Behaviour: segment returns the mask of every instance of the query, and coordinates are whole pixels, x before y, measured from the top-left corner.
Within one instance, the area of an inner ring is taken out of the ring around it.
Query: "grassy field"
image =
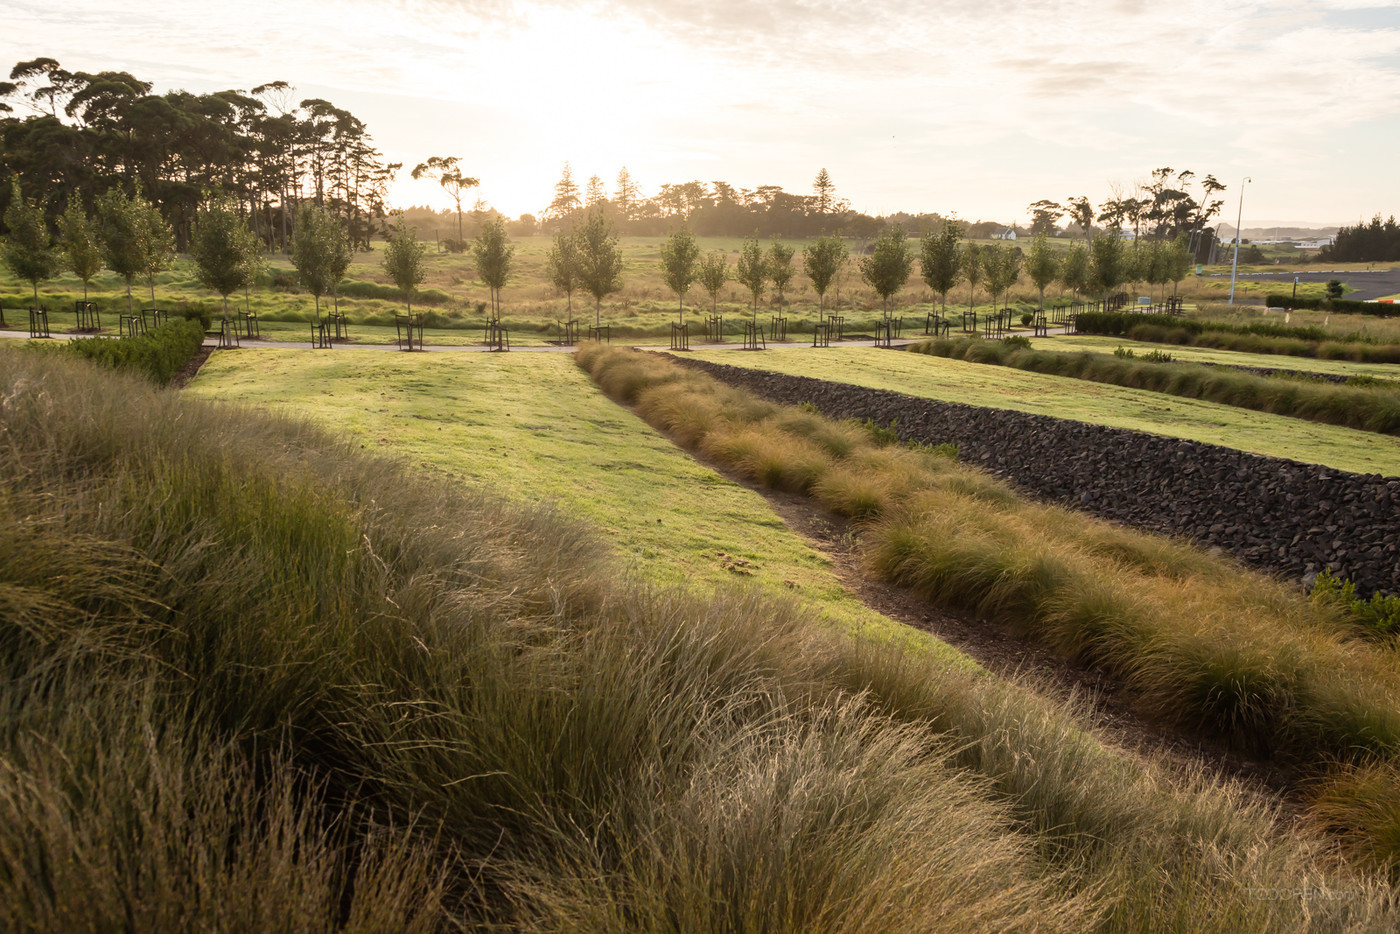
[[[810,602],[841,625],[927,645],[939,658],[967,662],[941,643],[893,623],[859,603],[834,579],[830,561],[789,531],[764,499],[692,460],[600,393],[567,354],[313,354],[303,351],[270,349],[214,353],[186,393],[303,415],[344,432],[366,449],[405,458],[418,472],[482,485],[512,500],[555,504],[593,524],[637,572],[660,584],[712,587],[748,581],[769,595],[790,595]]]
[[[613,515],[603,541],[564,510],[506,503],[455,478],[514,471],[492,485],[581,510],[615,500],[642,514],[647,500],[626,490],[550,497],[548,413],[597,420],[576,441],[560,461],[572,486],[657,483],[679,463],[644,450],[664,443],[563,369],[534,378],[557,392],[547,403],[527,399],[529,371],[505,369],[450,398],[472,423],[455,432],[432,402],[450,388],[414,368],[297,386],[297,367],[270,393],[276,358],[248,352],[214,355],[237,371],[192,393],[159,392],[59,357],[0,348],[0,602],[0,712],[0,926],[8,930],[89,930],[123,917],[136,929],[404,930],[892,932],[1391,931],[1397,905],[1386,876],[1340,863],[1308,827],[1281,824],[1273,807],[1231,786],[1113,753],[1086,735],[1073,711],[895,640],[856,635],[752,588],[710,590],[665,564],[687,564],[686,546],[658,545],[656,579],[687,579],[694,589],[677,593],[618,566],[609,553],[643,537]],[[365,367],[419,367],[450,357],[364,355]],[[559,358],[460,356],[462,367],[510,367]],[[991,505],[995,484],[958,482],[948,489]],[[348,427],[349,437],[330,437],[296,416],[304,412]],[[822,435],[837,447],[866,433],[840,425]],[[259,398],[259,405],[221,406],[202,396]],[[307,366],[360,364],[300,353]],[[509,408],[479,398],[494,385]]]
[[[429,342],[460,344],[479,339],[489,290],[477,278],[471,254],[429,253],[425,259],[426,276],[413,307],[435,315],[427,335]],[[625,336],[662,335],[677,316],[677,297],[664,285],[659,264],[661,237],[623,237],[623,289],[602,302],[601,319]],[[568,316],[566,298],[549,285],[544,266],[553,239],[538,235],[516,240],[515,267],[503,293],[503,315],[514,342],[530,344],[551,338],[556,322]],[[347,274],[340,305],[355,327],[353,338],[363,343],[393,340],[393,314],[404,307],[402,298],[381,267],[382,251],[357,254]],[[245,304],[259,314],[263,332],[269,339],[308,341],[314,299],[298,289],[289,259],[274,254]],[[861,281],[855,260],[864,244],[851,241],[852,258],[827,296],[827,308],[837,307],[857,330],[876,316],[881,303]],[[189,258],[181,256],[173,268],[156,276],[155,299],[161,306],[202,305],[219,312],[221,299],[199,285]],[[781,309],[793,328],[809,330],[817,315],[817,297],[801,267],[802,240],[794,240],[793,278]],[[71,303],[82,296],[82,284],[70,275],[41,284],[40,300],[50,307],[52,325],[63,330],[76,325]],[[22,310],[31,303],[29,284],[16,281],[7,269],[0,269],[0,300],[12,325],[25,326]],[[114,328],[118,311],[126,308],[125,283],[106,271],[94,280],[92,295]],[[916,270],[895,300],[900,313],[916,318],[932,311],[936,297],[920,279]],[[1228,295],[1228,280],[1187,277],[1179,293],[1190,302],[1217,303]],[[730,281],[719,296],[718,310],[738,333],[737,318],[749,312],[750,296],[739,284]],[[698,238],[702,250],[726,252],[732,269],[742,242],[740,238]],[[696,284],[686,298],[687,315],[709,313],[710,297]],[[573,314],[586,325],[593,322],[593,300],[581,291],[573,296]],[[1012,301],[1031,309],[1037,294],[1025,276],[1012,290]],[[1243,300],[1259,300],[1278,283],[1240,282]],[[949,295],[949,307],[963,307],[968,300],[967,288],[960,286]],[[132,286],[136,304],[150,304],[146,282]],[[764,320],[779,309],[768,293],[758,307]],[[975,300],[986,311],[990,298],[979,288]],[[1047,295],[1048,301],[1068,301],[1054,286]],[[234,295],[230,303],[243,307],[245,296]],[[1383,327],[1361,319],[1354,327]]]
[[[1076,334],[1032,339],[1033,348],[1040,350],[1112,354],[1119,346],[1132,350],[1140,356],[1154,350],[1171,355],[1175,361],[1207,364],[1284,369],[1310,373],[1349,376],[1369,376],[1379,379],[1400,380],[1400,367],[1392,364],[1374,364],[1312,358],[1273,356],[1160,343],[1134,341],[1123,338]]]
[[[1283,457],[1360,473],[1396,474],[1400,459],[1400,439],[1160,394],[965,362],[872,348],[793,348],[762,353],[698,352],[696,356],[708,360],[901,392],[929,399],[1021,411],[1199,441],[1275,457]]]

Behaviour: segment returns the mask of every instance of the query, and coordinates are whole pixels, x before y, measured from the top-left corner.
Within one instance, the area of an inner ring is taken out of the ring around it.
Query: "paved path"
[[[1281,270],[1276,273],[1239,274],[1238,279],[1257,281],[1276,281],[1279,293],[1291,292],[1295,275],[1299,283],[1324,283],[1336,278],[1357,291],[1344,296],[1350,300],[1365,301],[1400,294],[1400,267],[1371,270],[1347,270],[1299,272],[1292,270]],[[1228,279],[1229,273],[1222,273],[1212,277]]]

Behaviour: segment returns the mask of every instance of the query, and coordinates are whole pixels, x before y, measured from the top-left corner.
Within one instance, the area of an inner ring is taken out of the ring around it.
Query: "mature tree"
[[[862,280],[871,287],[882,300],[886,318],[891,315],[891,298],[905,285],[912,270],[912,256],[908,247],[904,230],[897,225],[886,229],[876,240],[870,255],[861,258],[859,265]]]
[[[54,248],[41,203],[23,199],[18,179],[11,179],[11,201],[3,216],[9,234],[0,244],[4,262],[17,278],[30,282],[33,289],[34,307],[39,308],[37,289],[39,282],[50,279],[60,271],[62,261],[58,250]]]
[[[640,199],[640,189],[625,166],[620,169],[617,179],[617,186],[614,198],[614,204],[620,217],[624,220],[632,220],[636,216]]]
[[[992,293],[994,309],[999,297],[1006,296],[1019,277],[1022,261],[1022,254],[1020,249],[1009,244],[995,244],[986,248],[983,253],[983,265],[985,272],[988,290]]]
[[[751,292],[752,300],[752,313],[756,319],[757,305],[765,289],[768,278],[768,265],[757,238],[749,238],[744,241],[741,249],[734,278]]]
[[[717,251],[713,251],[704,258],[699,267],[698,280],[712,299],[712,315],[716,313],[717,307],[717,296],[729,279],[729,274],[726,254]]]
[[[819,321],[824,319],[824,296],[841,268],[848,259],[849,252],[844,240],[836,236],[822,236],[803,250],[803,263],[804,269],[819,297]]]
[[[1071,243],[1061,261],[1059,278],[1063,286],[1069,289],[1078,297],[1089,289],[1089,250],[1083,243]]]
[[[578,188],[573,179],[570,164],[566,161],[564,165],[561,177],[554,187],[554,198],[545,212],[546,216],[558,221],[568,217],[580,209],[581,205]]]
[[[492,214],[477,237],[473,250],[478,276],[487,284],[490,291],[492,318],[500,318],[500,293],[510,274],[515,247],[508,242],[504,218],[499,214]]]
[[[984,248],[978,244],[969,242],[962,251],[961,260],[961,267],[962,277],[969,282],[969,312],[974,308],[975,289],[983,274],[983,262],[982,253]]]
[[[826,168],[822,167],[814,180],[813,186],[816,212],[823,218],[831,213],[835,204],[834,185]]]
[[[479,179],[465,176],[458,166],[461,158],[456,156],[446,157],[433,156],[426,161],[415,166],[411,173],[412,178],[416,180],[426,177],[437,179],[441,187],[454,199],[458,221],[457,253],[464,249],[464,239],[462,215],[462,198],[467,190],[479,185]]]
[[[382,265],[392,281],[404,292],[407,310],[411,315],[411,300],[417,287],[425,278],[423,259],[426,248],[425,244],[418,242],[415,229],[410,227],[400,212],[385,246]]]
[[[129,313],[134,313],[131,287],[135,276],[146,274],[152,282],[152,301],[154,305],[153,280],[155,274],[169,265],[172,251],[170,233],[156,209],[140,195],[128,196],[116,187],[98,197],[97,207],[105,264],[126,281]]]
[[[622,260],[617,238],[612,225],[599,207],[589,211],[585,222],[574,234],[578,264],[578,279],[583,288],[595,298],[595,326],[600,326],[601,298],[622,289]]]
[[[1090,245],[1088,284],[1106,304],[1110,293],[1124,282],[1126,273],[1123,242],[1117,231],[1109,231],[1094,237]]]
[[[684,321],[683,302],[686,291],[698,276],[697,264],[700,253],[699,245],[689,230],[683,228],[674,232],[661,247],[661,265],[665,282],[678,295],[680,320]]]
[[[1068,215],[1073,222],[1079,227],[1086,243],[1090,240],[1092,234],[1095,209],[1086,196],[1078,196],[1067,201]]]
[[[568,308],[568,319],[572,323],[572,292],[580,286],[577,246],[574,236],[569,233],[560,232],[555,236],[553,244],[546,258],[546,270],[552,285],[566,293]]]
[[[292,244],[291,261],[297,271],[300,282],[314,296],[316,320],[320,322],[319,301],[322,296],[335,290],[348,267],[349,253],[348,240],[341,222],[326,207],[304,203],[298,212]]]
[[[795,252],[793,248],[785,245],[775,236],[771,242],[768,254],[768,272],[776,293],[776,302],[781,307],[786,287],[790,283],[793,273],[791,262]]]
[[[229,321],[228,295],[245,286],[256,276],[262,261],[261,242],[248,226],[234,202],[226,197],[220,197],[207,205],[197,216],[191,243],[191,255],[196,265],[196,275],[201,284],[222,295],[225,329]]]
[[[86,302],[91,281],[100,271],[103,265],[100,233],[97,225],[85,212],[80,201],[73,199],[59,219],[59,248],[68,267],[84,284],[84,300]]]
[[[585,207],[591,208],[603,205],[607,202],[607,195],[604,181],[599,175],[595,174],[589,177],[586,189],[585,202]]]
[[[963,229],[960,223],[951,220],[944,223],[942,231],[936,236],[930,231],[921,240],[920,266],[923,280],[930,289],[940,295],[941,313],[946,316],[946,295],[962,277],[962,249],[961,244]]]
[[[1026,261],[1026,271],[1039,293],[1039,307],[1042,312],[1044,308],[1044,295],[1046,287],[1058,277],[1060,269],[1060,261],[1054,249],[1050,246],[1046,232],[1042,229],[1033,240]]]
[[[1029,209],[1032,213],[1032,221],[1031,230],[1033,234],[1053,231],[1058,220],[1066,214],[1066,209],[1058,203],[1047,199],[1043,199],[1029,205]]]

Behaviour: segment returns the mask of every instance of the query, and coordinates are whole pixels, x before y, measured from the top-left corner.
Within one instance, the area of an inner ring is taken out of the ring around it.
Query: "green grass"
[[[1258,374],[1160,359],[1139,359],[1120,354],[1072,353],[1030,349],[1024,342],[990,341],[974,337],[921,341],[906,348],[908,352],[955,359],[1162,393],[1183,398],[1202,399],[1230,406],[1391,435],[1400,434],[1400,382],[1371,385],[1339,385],[1328,382]]]
[[[1033,413],[1221,445],[1268,456],[1288,458],[1355,472],[1394,475],[1400,460],[1400,441],[1387,436],[1237,409],[1233,407],[1060,377],[878,349],[833,347],[829,348],[794,348],[761,353],[696,352],[701,359],[847,383],[909,394],[922,398]]]
[[[1280,357],[1253,353],[1097,336],[1075,334],[1032,339],[1032,346],[1038,350],[1111,354],[1119,347],[1132,348],[1139,356],[1154,350],[1172,355],[1175,360],[1185,362],[1291,370],[1307,373],[1349,376],[1361,376],[1400,381],[1400,365],[1298,357]]]
[[[766,592],[810,600],[841,625],[882,632],[886,638],[925,642],[946,661],[957,654],[867,609],[836,580],[829,560],[791,532],[764,499],[684,456],[630,413],[604,398],[568,356],[560,354],[398,354],[312,353],[287,349],[214,353],[186,393],[302,415],[338,429],[366,449],[401,456],[419,472],[482,485],[512,500],[558,504],[598,528],[607,541],[641,573],[660,583],[712,586],[744,580]]]
[[[1282,832],[1270,809],[1208,782],[1173,779],[1092,742],[1062,708],[978,673],[881,640],[840,636],[794,604],[729,590],[680,593],[627,581],[593,534],[556,511],[520,508],[422,472],[413,458],[390,464],[292,418],[161,392],[44,356],[2,352],[0,484],[0,666],[0,921],[7,930],[81,930],[122,918],[134,929],[434,930],[495,925],[512,930],[895,931],[1392,930],[1396,917],[1383,881],[1330,868],[1308,831]],[[1270,899],[1256,892],[1306,888],[1346,898]]]

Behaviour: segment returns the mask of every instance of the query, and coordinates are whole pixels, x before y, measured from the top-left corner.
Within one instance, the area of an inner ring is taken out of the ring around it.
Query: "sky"
[[[198,2],[103,0],[0,0],[0,66],[47,55],[70,71],[126,70],[164,91],[175,87],[198,93],[286,80],[301,98],[321,97],[363,119],[387,160],[406,165],[389,194],[392,206],[452,204],[434,182],[409,180],[409,168],[431,156],[459,156],[464,173],[480,178],[480,200],[510,216],[543,211],[567,160],[581,189],[597,173],[611,192],[624,165],[648,196],[665,183],[723,180],[741,189],[773,184],[804,195],[823,166],[850,206],[870,214],[933,212],[974,220],[1028,223],[1030,202],[1086,195],[1096,204],[1166,166],[1214,175],[1227,186],[1221,219],[1232,224],[1242,207],[1243,226],[1333,226],[1400,212],[1400,0],[724,0],[361,0]]]

